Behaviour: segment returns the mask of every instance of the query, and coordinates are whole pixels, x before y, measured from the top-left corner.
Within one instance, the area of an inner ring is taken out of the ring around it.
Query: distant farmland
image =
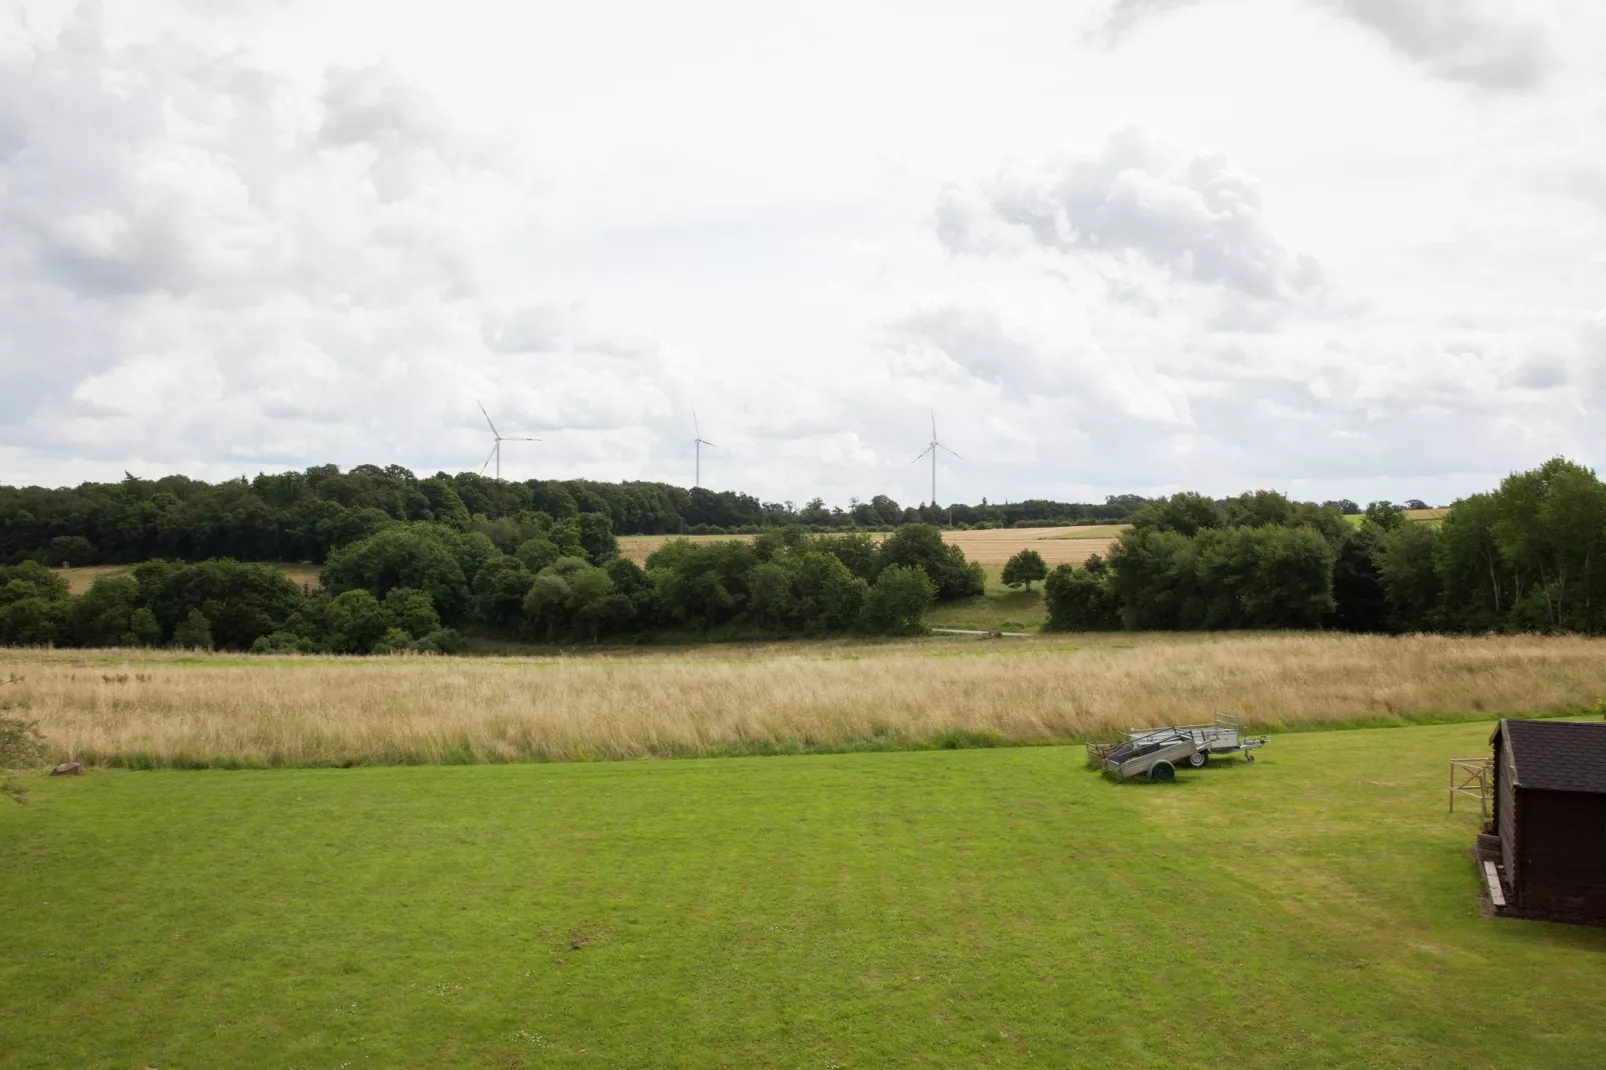
[[[1018,551],[1029,547],[1037,550],[1050,567],[1063,563],[1081,564],[1092,553],[1104,554],[1124,527],[1112,525],[1093,526],[944,532],[944,539],[963,548],[969,560],[988,566],[996,582],[996,570]],[[699,542],[751,539],[742,535],[631,535],[618,538],[620,555],[641,564],[655,550],[674,538],[685,538]],[[67,580],[70,592],[76,596],[85,593],[98,578],[130,575],[135,565],[119,564],[51,570]],[[299,585],[320,586],[320,566],[307,563],[267,562]]]
[[[1018,528],[943,532],[945,541],[962,547],[968,559],[989,566],[1001,566],[1014,554],[1025,548],[1037,549],[1049,566],[1065,563],[1081,564],[1092,553],[1104,554],[1124,527],[1115,525],[1095,525],[1043,528]],[[641,564],[655,550],[671,539],[685,537],[695,541],[715,541],[752,538],[748,536],[709,535],[689,536],[659,535],[620,536],[619,541],[620,554]],[[876,533],[878,539],[885,535]]]
[[[1112,545],[1126,529],[1126,525],[1087,525],[1075,526],[949,531],[943,533],[945,541],[961,547],[969,560],[988,566],[994,583],[997,570],[1016,553],[1029,547],[1040,553],[1050,568],[1062,563],[1081,564],[1092,554],[1106,555]],[[650,554],[672,539],[683,538],[696,542],[750,540],[748,535],[656,535],[619,535],[618,542],[620,555],[643,565]],[[133,565],[101,565],[52,570],[67,579],[72,594],[83,594],[97,578],[126,575],[132,571]],[[271,563],[298,584],[320,585],[319,566],[305,563]],[[1408,520],[1431,523],[1442,521],[1449,509],[1406,510]],[[1364,518],[1358,515],[1345,518],[1357,527]],[[872,533],[876,539],[884,538],[884,533]]]
[[[70,593],[80,595],[88,591],[97,579],[130,575],[136,566],[128,564],[116,565],[100,565],[51,570],[67,581]],[[296,584],[317,587],[321,586],[320,566],[306,563],[265,562],[283,573]]]
[[[1435,508],[1403,510],[1404,514],[1408,520],[1416,522],[1437,523],[1442,521],[1450,511],[1449,507]],[[1351,514],[1344,518],[1354,526],[1358,527],[1365,519],[1364,514]]]

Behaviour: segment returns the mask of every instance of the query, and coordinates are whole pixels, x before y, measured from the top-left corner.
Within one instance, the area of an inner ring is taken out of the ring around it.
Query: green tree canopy
[[[1039,551],[1028,548],[1018,552],[1007,561],[1002,572],[1002,579],[1006,586],[1015,587],[1025,586],[1029,591],[1032,582],[1045,579],[1048,574],[1047,566]]]
[[[865,599],[863,614],[866,630],[884,633],[915,633],[923,630],[923,616],[936,599],[936,586],[919,566],[891,565],[881,570]]]

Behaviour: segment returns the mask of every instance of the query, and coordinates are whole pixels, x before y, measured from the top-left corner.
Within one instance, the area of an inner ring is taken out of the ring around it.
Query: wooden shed
[[[1502,720],[1493,735],[1493,817],[1490,830],[1499,840],[1500,883],[1509,913],[1606,923],[1606,723],[1591,723]]]

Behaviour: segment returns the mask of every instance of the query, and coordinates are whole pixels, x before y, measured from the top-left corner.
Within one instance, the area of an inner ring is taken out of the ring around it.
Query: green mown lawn
[[[1480,752],[1489,724],[1281,735],[1257,762],[1183,773],[1173,785],[1113,784],[1086,770],[1072,747],[634,763],[282,771],[105,773],[78,780],[30,778],[30,804],[0,808],[0,1066],[224,1067],[563,1066],[632,1067],[1161,1066],[1598,1067],[1606,1050],[1606,931],[1482,918],[1468,848],[1475,816],[1445,814],[1446,759]]]

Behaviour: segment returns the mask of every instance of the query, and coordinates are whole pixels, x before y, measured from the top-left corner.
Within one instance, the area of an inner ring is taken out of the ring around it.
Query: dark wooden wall
[[[1517,904],[1523,908],[1606,919],[1606,795],[1518,789],[1516,795]]]
[[[1519,861],[1516,849],[1516,835],[1517,825],[1514,757],[1510,740],[1502,735],[1495,765],[1496,788],[1495,797],[1496,832],[1500,839],[1503,868],[1508,886],[1513,889],[1517,886]]]

